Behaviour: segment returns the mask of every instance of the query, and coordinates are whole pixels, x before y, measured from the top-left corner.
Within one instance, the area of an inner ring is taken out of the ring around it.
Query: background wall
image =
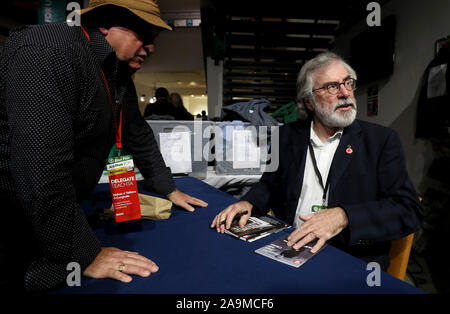
[[[184,96],[183,99],[183,103],[186,108],[194,117],[198,114],[201,114],[202,110],[204,110],[208,112],[206,109],[207,99],[206,95],[202,94],[204,95],[192,95]]]
[[[393,75],[385,80],[377,82],[379,90],[378,116],[367,116],[367,86],[360,86],[357,91],[358,111],[358,118],[393,128],[398,132],[401,138],[406,155],[408,172],[415,186],[420,190],[420,185],[434,156],[431,145],[428,141],[414,139],[417,102],[421,79],[426,67],[435,55],[435,41],[444,37],[450,35],[450,1],[434,0],[423,1],[419,0],[393,0],[381,8],[382,19],[393,13],[396,17],[396,51]],[[341,54],[345,57],[349,57],[349,45],[351,38],[368,28],[365,19],[348,31],[337,37],[335,51]]]
[[[173,31],[164,31],[159,34],[155,41],[155,51],[145,64],[144,71],[150,70],[155,71],[190,71],[204,68],[202,47],[201,30],[199,27],[187,28],[175,27]]]
[[[168,89],[169,93],[176,92],[182,96],[186,108],[193,114],[198,111],[207,110],[207,106],[205,70],[203,58],[201,31],[201,27],[175,27],[173,31],[162,31],[155,41],[155,51],[145,62],[143,68],[136,73],[135,78],[135,84],[138,96],[145,95],[145,102],[139,102],[142,113],[157,87],[164,87]]]

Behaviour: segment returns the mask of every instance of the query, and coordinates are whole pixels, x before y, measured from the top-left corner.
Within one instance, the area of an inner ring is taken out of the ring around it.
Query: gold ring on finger
[[[124,271],[126,267],[126,265],[122,263],[122,265],[121,263],[118,267],[118,269],[120,272],[124,272]]]

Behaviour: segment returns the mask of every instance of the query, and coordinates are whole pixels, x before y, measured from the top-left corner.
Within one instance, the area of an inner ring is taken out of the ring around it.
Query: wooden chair
[[[404,280],[406,273],[409,260],[410,253],[414,237],[414,233],[413,233],[400,239],[391,241],[391,248],[389,253],[390,265],[388,268],[387,272],[393,276],[399,279]],[[419,203],[422,203],[423,197],[419,195],[418,197]]]
[[[411,234],[400,239],[391,241],[391,248],[389,254],[390,264],[388,268],[387,272],[393,276],[401,280],[404,280],[406,274],[409,258],[414,236],[414,233]]]

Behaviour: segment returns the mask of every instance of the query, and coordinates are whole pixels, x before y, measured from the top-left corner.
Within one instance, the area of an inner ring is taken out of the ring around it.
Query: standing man
[[[354,93],[357,78],[354,70],[337,55],[328,52],[318,55],[303,66],[298,76],[297,85],[299,110],[304,119],[296,123],[288,124],[280,129],[280,166],[275,172],[264,174],[259,182],[238,202],[229,206],[215,217],[211,226],[221,232],[230,227],[232,219],[238,212],[249,211],[238,221],[242,227],[252,214],[266,214],[271,208],[277,217],[293,225],[297,228],[288,238],[288,245],[298,249],[309,242],[318,239],[311,252],[315,253],[328,241],[347,252],[368,262],[378,262],[384,271],[388,268],[390,241],[403,237],[418,230],[421,226],[423,212],[414,188],[408,177],[404,156],[398,135],[391,129],[355,119],[357,108]],[[226,226],[219,223],[226,219]]]
[[[79,203],[91,193],[100,177],[109,153],[114,143],[121,141],[125,150],[132,155],[147,184],[160,194],[165,195],[175,204],[191,211],[195,209],[190,205],[205,207],[206,203],[177,190],[169,169],[165,166],[151,129],[143,119],[138,108],[136,93],[131,77],[153,50],[153,40],[162,29],[171,29],[160,17],[156,0],[91,0],[89,8],[82,11],[82,27],[58,24],[21,27],[11,32],[0,56],[0,202],[1,206],[0,233],[0,288],[11,290],[43,290],[55,287],[65,282],[68,263],[78,262],[85,277],[112,278],[125,282],[132,281],[131,275],[148,276],[159,267],[145,256],[115,248],[103,248],[88,224]]]

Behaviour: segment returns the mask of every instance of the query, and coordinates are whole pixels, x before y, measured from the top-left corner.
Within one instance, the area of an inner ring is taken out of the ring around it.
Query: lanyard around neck
[[[309,141],[309,148],[312,161],[314,168],[320,184],[323,189],[322,205],[325,207],[327,194],[330,182],[331,172],[331,167],[327,178],[327,180],[324,187],[322,176],[318,168],[317,162],[315,156],[312,144]]]
[[[111,105],[116,138],[116,146],[118,149],[122,148],[121,135],[122,137],[122,108],[120,109],[119,120],[119,124],[117,124],[117,122],[113,103],[110,91],[109,85],[107,82],[107,80],[103,70],[101,70],[101,73],[107,90],[108,96],[109,101]],[[81,28],[89,42],[90,42],[90,37],[86,30],[85,30],[83,26],[81,26]]]

